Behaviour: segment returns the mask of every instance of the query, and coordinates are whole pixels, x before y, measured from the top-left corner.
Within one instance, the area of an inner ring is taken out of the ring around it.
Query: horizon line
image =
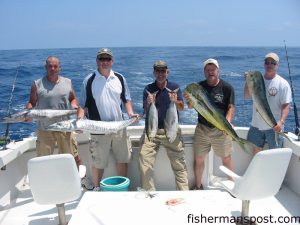
[[[273,45],[275,46],[251,45],[248,46],[244,45],[232,45],[234,46],[227,45],[229,46],[221,45],[204,46],[190,45],[186,45],[188,46],[182,45],[178,45],[162,46],[158,45],[156,46],[152,45],[154,46],[112,46],[92,47],[60,47],[40,48],[22,48],[4,49],[0,49],[0,51],[5,51],[24,50],[44,50],[63,49],[85,49],[100,48],[104,47],[113,48],[177,48],[188,48],[192,47],[211,48],[282,48],[286,47],[284,45],[280,46]],[[300,44],[299,46],[287,46],[290,48],[300,48]]]

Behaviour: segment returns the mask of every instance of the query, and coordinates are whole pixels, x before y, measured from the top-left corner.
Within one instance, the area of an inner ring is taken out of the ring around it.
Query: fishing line
[[[19,70],[21,66],[21,64],[17,67],[16,71],[12,86],[12,88],[10,96],[8,103],[7,117],[9,117],[11,116],[11,112],[12,104],[16,82]],[[3,137],[0,137],[0,144],[5,146],[0,150],[4,150],[6,149],[6,145],[10,142],[9,133],[9,123],[6,123],[6,128],[5,133]]]
[[[287,49],[285,40],[284,39],[285,50],[287,63],[288,67],[288,71],[290,83],[292,95],[293,103],[294,112],[295,122],[295,134],[299,136],[300,132],[299,126],[298,113],[298,112],[295,100],[294,91],[291,75],[289,62],[288,57]]]

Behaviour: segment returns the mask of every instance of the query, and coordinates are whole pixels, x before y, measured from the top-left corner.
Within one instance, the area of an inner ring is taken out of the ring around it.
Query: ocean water
[[[251,120],[252,104],[252,100],[243,100],[243,89],[245,81],[243,75],[245,71],[252,70],[258,70],[264,73],[263,63],[264,55],[272,51],[276,52],[280,57],[280,65],[278,73],[289,81],[288,68],[284,46],[280,47],[163,47],[133,47],[111,48],[114,54],[115,58],[113,69],[123,74],[126,78],[130,89],[134,104],[135,112],[142,114],[142,92],[146,84],[153,82],[152,64],[158,59],[163,59],[168,63],[170,71],[169,79],[180,84],[183,90],[187,84],[204,79],[202,62],[208,58],[214,58],[219,61],[221,78],[232,84],[235,89],[235,98],[236,111],[233,123],[236,126],[248,126]],[[96,68],[95,58],[98,48],[79,48],[77,49],[51,49],[29,50],[0,50],[0,119],[7,115],[8,111],[9,100],[11,96],[13,83],[17,70],[18,72],[12,99],[11,110],[12,113],[22,110],[29,99],[30,88],[33,80],[45,75],[45,70],[44,66],[46,58],[50,55],[55,55],[59,57],[61,61],[62,68],[61,75],[72,79],[77,96],[79,97],[81,84],[85,76]],[[288,48],[288,54],[293,85],[294,89],[296,106],[300,107],[300,48]],[[35,129],[35,123],[18,123],[9,125],[9,135],[12,140],[17,140],[34,135]],[[180,113],[180,124],[196,124],[197,118],[197,113],[192,109],[186,109]],[[293,132],[295,128],[295,119],[292,107],[289,116],[286,122],[286,126],[285,130]],[[4,135],[6,128],[6,124],[0,124],[0,135]]]

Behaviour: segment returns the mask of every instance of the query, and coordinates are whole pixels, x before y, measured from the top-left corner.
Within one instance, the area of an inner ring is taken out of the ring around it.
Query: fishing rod
[[[19,65],[16,70],[15,76],[13,81],[11,93],[8,103],[7,117],[10,117],[11,115],[11,111],[13,98],[15,86],[16,86],[16,82],[19,70],[21,66],[22,65]],[[6,123],[6,128],[5,133],[3,137],[0,137],[0,144],[5,146],[0,150],[4,150],[7,149],[6,145],[10,142],[9,133],[9,123]]]
[[[300,134],[299,123],[298,116],[298,112],[295,100],[294,90],[291,76],[290,67],[288,57],[287,49],[285,40],[284,39],[285,50],[287,62],[288,68],[289,77],[291,89],[293,102],[294,113],[295,121],[295,133],[298,137],[298,141],[299,140]]]

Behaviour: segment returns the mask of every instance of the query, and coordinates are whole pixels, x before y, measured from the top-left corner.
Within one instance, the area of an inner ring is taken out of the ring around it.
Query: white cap
[[[265,57],[265,59],[270,58],[271,58],[277,62],[278,64],[279,60],[279,56],[275,53],[271,52],[272,53],[268,53]]]
[[[218,61],[212,58],[207,59],[205,62],[204,60],[203,67],[205,70],[205,66],[208,64],[214,64],[219,70],[219,66]]]

